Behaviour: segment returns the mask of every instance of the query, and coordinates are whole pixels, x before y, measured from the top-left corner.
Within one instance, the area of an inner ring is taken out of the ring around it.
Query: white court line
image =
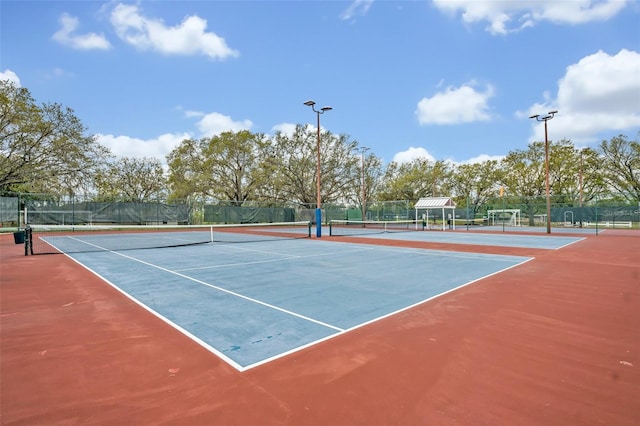
[[[275,360],[290,354],[312,346],[319,343],[326,341],[384,319],[413,308],[457,290],[470,285],[476,282],[516,267],[535,259],[533,258],[529,258],[524,260],[506,268],[477,278],[453,288],[410,305],[375,318],[352,327],[335,334],[319,339],[289,350],[283,353],[277,355],[243,367],[242,372]]]
[[[305,259],[317,257],[331,256],[357,252],[374,250],[374,247],[363,247],[363,248],[351,250],[345,250],[337,252],[331,252],[308,255],[292,255],[269,251],[259,250],[254,250],[257,252],[282,256],[282,258],[258,261],[240,262],[198,267],[175,269],[176,272],[185,272],[199,270],[215,269],[229,267],[249,265],[256,264],[280,262],[295,259]]]
[[[425,249],[406,247],[374,246],[378,250],[382,251],[401,252],[409,251],[420,255],[429,256],[449,257],[453,258],[472,259],[478,260],[481,259],[489,259],[493,261],[506,262],[513,262],[515,258],[527,258],[530,260],[531,256],[513,255],[507,255],[483,253],[465,252],[450,251],[444,250]]]
[[[587,238],[583,237],[575,241],[570,242],[566,244],[555,248],[554,250],[558,250],[564,248],[568,246],[584,240]]]
[[[299,258],[299,256],[289,256],[284,258],[256,261],[245,262],[227,263],[219,265],[205,266],[200,267],[184,268],[176,269],[172,271],[179,272],[186,272],[191,271],[206,270],[222,268],[248,265],[279,262]]]
[[[162,321],[202,346],[202,347],[216,355],[237,370],[242,372],[247,368],[244,367],[225,354],[190,332],[162,315],[128,293],[102,275],[68,254],[64,253],[64,255],[105,282],[128,299]]]
[[[236,292],[231,291],[195,278],[190,277],[179,272],[168,269],[124,254],[116,251],[109,251],[112,253],[117,255],[163,271],[197,283],[243,299],[290,315],[319,325],[339,331],[343,331],[343,329],[321,321],[297,313],[241,294]],[[106,251],[108,250],[95,244],[87,243],[87,244]]]
[[[571,244],[582,240],[586,238],[577,236],[557,235],[547,236],[533,233],[511,234],[503,234],[464,232],[453,232],[446,235],[426,233],[424,238],[396,238],[401,241],[416,241],[444,243],[452,242],[459,242],[471,245],[520,248],[531,249],[556,250],[563,248]],[[549,240],[567,239],[569,238],[577,240],[555,247],[543,247],[533,244],[527,244],[527,239],[535,242]],[[417,234],[397,233],[386,233],[379,239],[393,239],[390,235],[398,234],[412,236]],[[518,245],[509,244],[510,242],[524,240],[526,240]],[[355,235],[355,237],[366,237],[366,235]]]
[[[166,272],[197,283],[223,292],[243,299],[296,317],[319,325],[339,331],[343,331],[343,329],[321,321],[297,313],[247,296],[223,288],[206,282],[160,266],[117,252],[111,252],[115,254],[123,257]]]
[[[265,250],[261,250],[244,247],[237,247],[238,244],[228,243],[225,244],[221,243],[214,243],[214,248],[232,248],[239,251],[250,252],[261,253],[272,254],[276,254],[285,257],[290,257],[294,258],[299,257],[296,255],[291,255],[286,253],[276,252]]]
[[[115,251],[110,251],[117,255],[169,273],[241,298],[332,329],[337,332],[327,336],[304,344],[273,356],[245,366],[240,365],[222,352],[146,305],[79,261],[68,255],[72,260],[102,279],[128,298],[163,321],[176,329],[225,361],[237,370],[243,372],[336,337],[410,309],[496,274],[521,265],[533,259],[520,256],[510,256],[525,259],[504,269],[477,278],[453,288],[392,312],[388,313],[346,329],[340,328],[305,316],[225,289],[162,267]],[[466,255],[459,255],[444,251],[386,247],[371,247],[367,246],[355,249],[307,256],[308,257],[317,257],[331,255],[338,255],[350,252],[358,252],[375,250],[394,251],[400,252],[407,251],[423,254],[479,259],[483,256],[495,261],[504,256],[498,255],[494,257],[490,255],[484,255],[477,257]],[[97,248],[104,248],[93,245]],[[511,259],[512,263],[516,259]]]

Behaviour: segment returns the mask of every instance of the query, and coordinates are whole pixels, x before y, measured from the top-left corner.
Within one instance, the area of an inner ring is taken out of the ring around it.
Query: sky
[[[297,123],[316,127],[317,115],[303,102],[314,99],[317,107],[333,107],[321,116],[321,129],[347,135],[384,161],[406,162],[418,157],[464,164],[499,158],[534,141],[544,141],[544,124],[528,118],[532,115],[559,111],[548,123],[548,140],[570,139],[578,148],[595,146],[620,134],[636,141],[640,130],[640,3],[636,0],[561,0],[295,1],[62,1],[0,0],[0,77],[28,89],[37,103],[57,103],[72,109],[91,134],[118,156],[157,158],[166,163],[165,156],[184,139],[209,137],[225,131],[248,130],[273,136],[276,131],[291,132]]]

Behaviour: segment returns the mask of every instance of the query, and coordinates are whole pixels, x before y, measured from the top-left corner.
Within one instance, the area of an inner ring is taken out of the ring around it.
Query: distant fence
[[[15,196],[0,196],[0,224],[4,227],[20,227],[26,224],[55,224],[70,225],[93,224],[188,224],[190,220],[190,209],[188,203],[149,202],[86,201],[79,197],[56,197],[37,194],[19,194]]]
[[[215,201],[166,201],[132,202],[95,200],[87,196],[73,196],[61,197],[38,194],[14,194],[0,197],[0,226],[5,227],[21,227],[27,222],[33,224],[181,224],[283,222],[292,221],[315,221],[315,205],[253,201],[238,202],[221,200]],[[545,197],[496,197],[475,205],[469,200],[458,201],[455,211],[446,210],[445,215],[453,214],[459,220],[477,225],[500,224],[523,226],[544,226],[547,222],[546,201]],[[636,203],[593,198],[589,203],[579,203],[551,199],[550,220],[553,226],[594,226],[598,224],[602,227],[640,227],[640,206]],[[394,201],[373,201],[366,203],[365,220],[409,220],[415,218],[414,202],[407,200]],[[361,206],[324,203],[322,218],[324,223],[334,220],[363,220],[363,211]],[[428,214],[429,221],[444,221],[442,209],[435,209]]]
[[[19,197],[0,197],[0,223],[4,226],[18,226],[20,206]]]
[[[636,201],[626,201],[619,198],[590,198],[590,201],[582,203],[575,201],[565,200],[560,197],[550,197],[550,215],[547,219],[547,206],[545,197],[512,197],[499,197],[487,200],[478,206],[474,206],[470,201],[458,206],[455,212],[457,219],[471,219],[477,222],[516,224],[520,226],[544,226],[549,220],[552,226],[593,226],[601,223],[605,226],[612,227],[640,227],[640,204]]]
[[[254,201],[236,202],[227,200],[211,201],[165,201],[133,202],[94,200],[89,196],[55,196],[44,194],[14,194],[0,197],[0,224],[4,227],[21,227],[26,223],[37,224],[61,224],[68,225],[91,224],[164,224],[243,223],[302,221],[315,222],[315,204],[277,203]],[[414,215],[412,202],[405,200],[368,203],[365,215],[368,220],[401,220],[412,219]],[[322,218],[324,223],[337,219],[362,220],[362,210],[360,206],[353,206],[331,203],[324,203]]]

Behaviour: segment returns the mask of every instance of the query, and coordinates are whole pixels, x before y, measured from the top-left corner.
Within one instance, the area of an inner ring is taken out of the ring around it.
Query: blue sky
[[[570,139],[579,147],[595,145],[621,133],[634,140],[640,130],[640,3],[632,0],[576,0],[554,1],[529,0],[333,1],[160,1],[121,2],[69,1],[0,1],[0,6],[0,76],[29,89],[37,102],[56,102],[71,108],[89,130],[116,155],[163,158],[186,137],[196,138],[245,129],[272,135],[276,130],[290,131],[296,123],[315,125],[317,116],[302,103],[311,99],[334,108],[321,117],[321,126],[334,133],[347,134],[386,162],[425,156],[432,159],[468,162],[500,157],[535,140],[544,140],[544,126],[527,117],[557,109],[559,113],[548,123],[550,140]]]

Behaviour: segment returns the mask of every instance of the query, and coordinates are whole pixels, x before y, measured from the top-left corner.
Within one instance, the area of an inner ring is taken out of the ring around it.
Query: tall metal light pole
[[[362,159],[362,215],[362,221],[366,220],[366,188],[365,167],[365,152],[371,148],[365,147],[360,147]]]
[[[316,237],[321,238],[321,224],[322,220],[321,201],[321,170],[320,131],[320,115],[333,108],[329,106],[325,106],[318,110],[315,109],[315,103],[312,99],[303,103],[305,104],[303,105],[310,106],[317,116],[317,159],[316,182],[317,199],[316,208]]]
[[[539,122],[544,122],[545,134],[545,181],[546,199],[547,221],[547,234],[551,234],[551,226],[550,203],[550,197],[549,174],[549,157],[548,138],[547,121],[551,120],[558,111],[554,110],[547,113],[547,115],[541,116],[539,114],[533,115],[528,118],[535,119]]]

